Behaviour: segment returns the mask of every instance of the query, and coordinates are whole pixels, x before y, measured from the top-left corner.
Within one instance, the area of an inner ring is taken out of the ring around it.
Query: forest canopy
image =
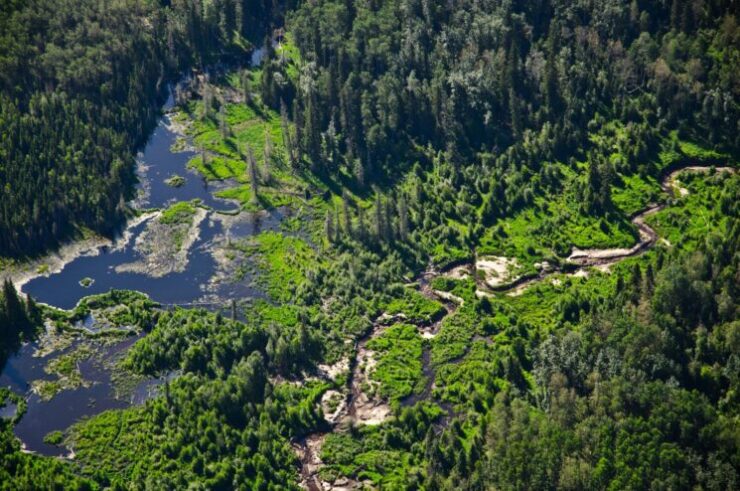
[[[309,1],[239,0],[34,0],[2,2],[0,21],[0,257],[37,254],[79,233],[111,234],[127,216],[135,179],[135,155],[155,126],[169,84],[185,75],[194,83],[176,97],[172,113],[197,151],[188,165],[205,181],[226,181],[215,195],[233,199],[240,208],[219,218],[250,214],[249,236],[207,240],[236,286],[249,281],[249,298],[229,298],[220,311],[158,305],[141,294],[117,291],[82,301],[71,314],[34,304],[6,281],[0,295],[0,359],[39,334],[43,323],[82,336],[72,323],[93,304],[112,311],[134,297],[137,305],[118,314],[143,330],[115,368],[137,380],[163,376],[162,390],[142,404],[96,414],[50,437],[76,452],[73,464],[22,453],[8,420],[0,424],[0,486],[15,487],[269,489],[354,485],[383,489],[739,489],[740,470],[740,302],[740,27],[734,0],[313,0]],[[171,205],[158,219],[167,225],[206,209],[198,200]],[[279,207],[279,224],[261,231],[251,217]],[[259,45],[262,61],[257,67],[250,58]]]

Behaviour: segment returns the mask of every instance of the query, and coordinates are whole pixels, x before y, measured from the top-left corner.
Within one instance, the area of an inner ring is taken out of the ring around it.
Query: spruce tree
[[[329,243],[333,243],[335,238],[334,221],[333,216],[330,210],[327,210],[325,220],[324,229],[326,238]]]
[[[385,227],[383,219],[384,217],[384,209],[382,201],[380,195],[376,193],[375,208],[375,233],[376,237],[379,242],[383,240],[384,236]]]
[[[250,74],[247,70],[243,70],[241,74],[241,87],[243,99],[245,104],[249,105],[252,101]]]
[[[398,206],[399,212],[399,232],[401,241],[406,241],[408,238],[409,229],[408,216],[408,209],[406,201],[405,194],[401,193],[399,200]]]
[[[342,198],[343,215],[344,223],[344,230],[345,234],[349,237],[353,236],[350,209],[349,198],[348,193],[344,190]]]
[[[259,189],[257,166],[254,155],[251,145],[247,145],[247,158],[248,176],[250,184],[251,192],[251,202],[256,205],[258,201],[258,193]]]
[[[281,127],[283,139],[288,159],[291,168],[295,173],[298,169],[298,161],[291,133],[288,117],[287,106],[281,99]]]

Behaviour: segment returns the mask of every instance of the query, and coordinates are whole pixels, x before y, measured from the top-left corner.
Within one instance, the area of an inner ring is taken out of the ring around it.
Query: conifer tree
[[[281,127],[283,139],[289,163],[292,170],[296,172],[298,168],[298,161],[295,150],[288,119],[287,107],[283,100],[281,102]]]
[[[365,220],[364,210],[361,205],[357,209],[357,221],[356,236],[360,241],[364,241],[367,237],[367,232]]]
[[[336,207],[334,210],[334,223],[336,224],[335,229],[335,242],[339,242],[341,237],[341,229],[339,225],[340,221],[339,215],[339,211]]]
[[[343,215],[344,223],[344,230],[345,234],[349,237],[353,236],[352,225],[351,221],[350,208],[349,198],[348,193],[344,190],[342,198]]]
[[[258,202],[258,185],[259,187],[258,178],[257,166],[256,162],[251,145],[247,145],[247,156],[248,176],[250,183],[252,197],[251,195],[251,199],[252,203],[255,204]]]
[[[221,135],[222,139],[226,140],[229,136],[229,130],[228,123],[226,117],[224,104],[221,104],[219,108],[218,118],[220,135]]]
[[[203,110],[201,117],[203,119],[207,119],[210,115],[212,108],[212,91],[210,85],[207,80],[203,82],[202,92]]]
[[[374,212],[375,214],[375,234],[378,241],[382,241],[384,237],[384,233],[385,227],[383,219],[384,217],[384,209],[382,201],[380,195],[376,193],[375,208]]]
[[[406,201],[405,194],[401,193],[399,200],[398,206],[399,210],[399,233],[401,241],[406,241],[408,238],[409,229],[408,216],[408,209]]]
[[[242,94],[244,101],[244,103],[248,105],[252,103],[251,85],[250,74],[246,69],[241,72],[241,81],[240,79],[241,85]]]
[[[325,219],[324,228],[326,238],[329,243],[334,242],[335,238],[335,231],[334,220],[333,215],[330,210],[327,210]]]

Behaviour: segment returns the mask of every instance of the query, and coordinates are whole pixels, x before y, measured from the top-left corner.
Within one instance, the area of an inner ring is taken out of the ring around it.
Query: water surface
[[[135,245],[152,217],[130,224],[112,246],[102,247],[92,253],[80,256],[68,263],[57,273],[33,279],[24,285],[23,292],[31,295],[38,301],[66,309],[72,309],[83,297],[116,289],[125,289],[143,292],[164,305],[201,305],[219,308],[229,305],[231,299],[240,300],[261,295],[252,284],[253,277],[235,281],[227,266],[220,266],[214,258],[214,246],[258,234],[263,231],[278,228],[285,214],[285,210],[275,210],[268,213],[243,213],[235,217],[218,215],[219,211],[235,212],[239,209],[236,203],[215,197],[214,193],[234,183],[208,183],[195,172],[187,168],[187,163],[194,155],[192,151],[174,152],[172,148],[178,137],[171,128],[169,116],[164,115],[138,159],[138,197],[132,205],[140,209],[164,208],[178,201],[200,200],[209,210],[199,225],[199,235],[189,250],[184,270],[157,277],[137,272],[116,272],[116,266],[144,260]],[[119,394],[111,380],[112,362],[121,357],[140,336],[133,336],[105,348],[97,345],[98,355],[78,363],[78,369],[88,386],[59,392],[47,402],[30,390],[34,380],[54,380],[56,376],[45,373],[44,368],[51,359],[69,352],[79,345],[79,339],[70,346],[43,357],[34,356],[39,343],[27,343],[8,359],[0,375],[0,384],[27,398],[28,410],[14,428],[25,449],[47,455],[62,456],[68,453],[68,449],[44,443],[43,439],[49,432],[67,429],[81,418],[94,415],[109,409],[118,409],[142,403],[156,392],[163,379],[150,379],[140,383],[130,394]],[[78,322],[77,328],[94,334],[100,329],[92,315]],[[183,186],[173,187],[166,184],[165,180],[176,174],[186,178]],[[0,409],[0,417],[13,416],[15,408],[9,404]],[[95,280],[87,288],[79,283],[84,277]],[[253,60],[259,64],[261,53],[258,49]],[[171,96],[164,109],[172,108]]]

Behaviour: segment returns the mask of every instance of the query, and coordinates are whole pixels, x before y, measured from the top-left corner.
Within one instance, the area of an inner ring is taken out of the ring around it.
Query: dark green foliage
[[[732,435],[732,420],[737,417],[737,376],[718,368],[736,358],[737,312],[721,320],[718,306],[723,298],[737,298],[736,286],[724,279],[736,273],[739,263],[724,252],[739,246],[735,219],[727,237],[707,240],[700,250],[662,263],[651,287],[643,278],[602,304],[579,324],[579,329],[563,328],[538,345],[532,371],[538,386],[528,398],[508,389],[499,393],[483,420],[469,414],[467,418],[479,436],[469,439],[470,429],[461,436],[471,445],[462,455],[446,445],[455,435],[454,425],[439,438],[432,463],[439,472],[429,477],[430,485],[448,488],[465,483],[463,487],[490,486],[520,489],[641,489],[657,485],[676,488],[728,489],[738,486],[738,441]],[[631,288],[639,290],[637,305],[633,305]],[[648,261],[645,271],[655,271],[656,264]],[[697,268],[697,264],[713,264],[712,270]]]
[[[5,279],[0,294],[0,366],[4,365],[6,358],[19,346],[22,341],[32,339],[37,328],[41,326],[42,321],[39,307],[30,296],[24,301],[18,294],[12,282]]]
[[[290,18],[290,24],[304,60],[316,63],[315,69],[302,73],[297,103],[304,138],[302,148],[315,161],[313,137],[333,124],[336,132],[345,137],[340,146],[349,174],[357,157],[366,173],[376,179],[397,173],[399,161],[410,161],[414,145],[431,144],[456,166],[489,153],[501,167],[526,164],[536,172],[544,161],[583,149],[592,119],[603,112],[633,123],[649,121],[655,135],[667,127],[676,127],[719,146],[737,150],[738,85],[727,78],[737,60],[738,32],[730,1],[712,2],[685,14],[692,22],[669,24],[669,6],[665,3],[644,2],[600,4],[566,1],[483,3],[470,1],[443,3],[382,1],[362,3],[335,0],[304,3]],[[605,207],[603,164],[594,160],[593,197],[588,202],[597,207]]]
[[[0,418],[0,489],[8,490],[27,489],[62,489],[89,490],[99,489],[99,486],[92,481],[75,475],[72,468],[59,460],[52,458],[44,458],[20,452],[20,445],[13,434],[11,422]]]
[[[141,407],[105,413],[72,428],[70,437],[84,472],[105,485],[131,483],[136,487],[146,487],[164,483],[178,488],[198,483],[210,489],[229,489],[252,485],[275,489],[296,488],[294,476],[294,455],[288,440],[318,425],[320,420],[315,403],[326,385],[313,382],[304,386],[270,381],[277,371],[290,378],[312,363],[311,341],[303,338],[300,329],[292,330],[290,325],[278,325],[270,332],[258,325],[246,325],[204,311],[177,309],[161,315],[155,329],[130,350],[127,362],[134,371],[147,374],[177,370],[182,374],[163,387],[160,396]],[[309,348],[291,364],[284,364],[281,343]]]
[[[196,309],[152,314],[149,301],[119,292],[83,303],[73,315],[114,302],[130,305],[121,315],[153,330],[128,352],[128,368],[143,374],[179,374],[144,406],[101,414],[72,428],[65,437],[76,449],[80,472],[102,486],[286,489],[297,486],[296,460],[289,441],[326,428],[317,405],[322,393],[345,382],[305,382],[318,363],[338,361],[351,353],[382,313],[405,313],[409,324],[396,325],[366,343],[378,356],[373,374],[393,408],[392,418],[378,426],[340,428],[327,437],[322,454],[325,477],[346,476],[391,489],[734,489],[738,487],[738,260],[738,176],[686,178],[689,196],[669,195],[658,186],[662,175],[677,164],[695,161],[721,163],[738,153],[738,29],[732,2],[571,2],[391,1],[236,2],[220,1],[110,7],[115,23],[104,28],[104,54],[117,46],[130,67],[102,90],[81,76],[48,76],[24,69],[17,60],[28,58],[35,71],[58,59],[92,65],[98,50],[78,56],[73,47],[60,46],[60,57],[37,55],[22,26],[0,42],[29,51],[0,60],[3,118],[9,117],[9,166],[20,187],[5,186],[1,250],[19,251],[34,237],[30,224],[81,223],[96,228],[116,212],[130,172],[130,154],[152,121],[158,85],[182,67],[238,58],[249,23],[282,20],[271,4],[293,8],[286,26],[303,62],[287,63],[265,38],[266,59],[258,78],[262,103],[281,112],[281,134],[293,178],[311,182],[306,197],[308,240],[267,231],[246,248],[258,259],[272,302],[249,307],[246,324]],[[405,287],[424,268],[471,260],[491,253],[518,259],[521,273],[536,276],[544,261],[564,272],[534,283],[518,296],[481,292],[476,279],[437,278],[428,286],[451,293],[451,311]],[[628,216],[662,200],[667,208],[647,218],[662,239],[649,252],[613,265],[609,274],[591,268],[587,278],[569,276],[565,258],[574,247],[630,246],[637,238]],[[62,464],[19,454],[5,428],[4,473],[25,480],[29,468],[54,469]],[[18,325],[33,324],[37,309],[8,292],[2,305]],[[74,138],[67,142],[44,120],[43,103],[54,122],[68,111]],[[26,154],[18,127],[48,132]],[[28,197],[48,179],[51,192],[65,191],[59,216],[45,191]],[[108,7],[82,7],[69,16],[82,23]],[[128,16],[147,19],[153,30],[124,31]],[[423,341],[415,324],[431,324],[443,316],[430,341]],[[215,109],[216,86],[205,85],[203,105]],[[81,71],[99,83],[105,63]],[[75,487],[66,465],[55,478]],[[77,192],[69,189],[84,178],[93,184]],[[46,18],[35,1],[27,14]],[[409,394],[426,400],[407,408]],[[258,170],[252,164],[251,179],[257,193]],[[26,11],[14,2],[3,9]],[[39,238],[63,235],[51,229]]]
[[[192,65],[202,66],[219,59],[246,55],[245,47],[250,45],[242,36],[256,34],[274,8],[271,2],[244,2],[235,0],[166,2],[168,6],[130,0],[120,2],[33,0],[25,3],[5,2],[0,20],[0,127],[0,256],[34,254],[83,226],[107,235],[113,231],[125,214],[125,199],[131,197],[135,150],[144,143],[155,122],[167,82],[177,78],[178,72]]]

